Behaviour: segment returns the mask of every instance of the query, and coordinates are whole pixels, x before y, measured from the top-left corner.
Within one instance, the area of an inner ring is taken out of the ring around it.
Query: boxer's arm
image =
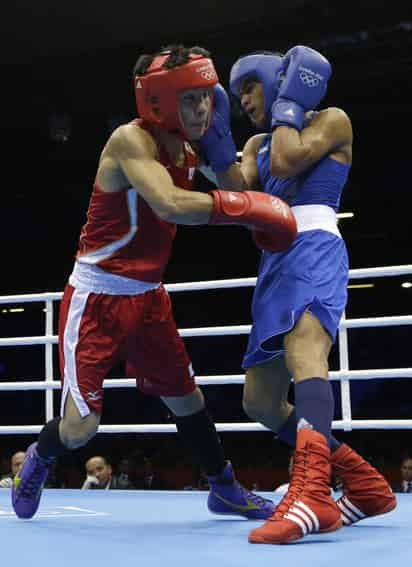
[[[166,168],[157,159],[157,148],[152,136],[134,124],[128,124],[117,129],[111,137],[104,151],[104,159],[107,163],[100,163],[99,170],[108,169],[107,161],[112,160],[112,168],[116,166],[120,168],[130,185],[134,187],[159,217],[172,223],[191,225],[207,224],[213,208],[213,200],[211,196],[202,192],[188,191],[175,186],[173,181]]]
[[[264,135],[259,134],[247,140],[242,152],[242,161],[233,163],[226,171],[211,175],[211,172],[206,170],[202,165],[199,170],[217,186],[223,189],[234,191],[255,190],[260,190],[259,176],[256,161],[257,151]]]
[[[296,223],[288,205],[281,200],[261,192],[247,191],[238,194],[228,191],[216,190],[209,194],[193,191],[187,191],[174,186],[173,181],[166,168],[156,160],[157,151],[153,139],[139,128],[134,130],[132,125],[127,125],[117,129],[110,139],[100,163],[97,179],[100,186],[104,177],[101,171],[110,169],[104,161],[110,160],[119,167],[128,181],[142,196],[153,210],[163,219],[178,224],[235,224],[266,231],[277,237],[282,247],[294,237],[296,232]]]
[[[309,125],[300,132],[296,129],[286,126],[279,126],[273,131],[271,149],[271,174],[281,178],[291,177],[302,172],[327,155],[338,151],[344,146],[352,143],[353,134],[350,119],[343,110],[336,108],[329,108],[318,113],[312,120]]]
[[[241,163],[237,162],[232,164],[228,170],[217,174],[217,186],[224,189],[234,191],[241,191],[252,188],[247,185],[246,179],[242,169]]]
[[[241,165],[239,162],[235,162],[224,172],[216,173],[208,166],[204,164],[201,164],[198,169],[205,177],[217,187],[232,191],[242,191],[249,188],[246,182],[243,174]]]
[[[283,250],[290,246],[297,234],[297,227],[295,218],[289,206],[280,199],[260,191],[253,191],[235,192],[223,190],[215,190],[211,192],[214,199],[214,208],[209,224],[240,224],[251,229],[255,237],[256,244],[263,249],[275,252]]]

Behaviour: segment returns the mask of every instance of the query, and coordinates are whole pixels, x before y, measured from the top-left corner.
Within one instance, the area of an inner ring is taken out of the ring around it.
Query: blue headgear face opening
[[[240,94],[239,89],[241,81],[249,77],[254,77],[263,84],[266,124],[269,126],[271,117],[271,108],[273,103],[277,97],[282,74],[282,57],[271,53],[255,53],[239,58],[232,67],[230,75],[230,89],[234,96],[240,99]]]

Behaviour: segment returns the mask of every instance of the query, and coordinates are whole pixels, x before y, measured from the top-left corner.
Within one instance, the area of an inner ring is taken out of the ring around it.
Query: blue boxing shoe
[[[27,449],[22,467],[18,473],[14,477],[12,488],[12,505],[15,512],[18,517],[27,519],[33,517],[38,508],[43,487],[48,475],[48,469],[54,460],[53,458],[47,459],[41,458],[37,453],[36,449],[37,443],[33,443]]]
[[[276,505],[270,500],[265,499],[242,487],[236,479],[234,473],[231,463],[227,462],[221,474],[216,476],[208,476],[210,490],[207,503],[209,511],[215,514],[224,515],[235,515],[244,517],[248,519],[266,519],[272,516]]]

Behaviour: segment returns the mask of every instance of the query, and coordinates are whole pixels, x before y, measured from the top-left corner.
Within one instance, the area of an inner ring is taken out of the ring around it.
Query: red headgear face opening
[[[155,57],[146,73],[135,78],[135,89],[136,101],[139,115],[145,120],[155,124],[161,128],[179,135],[187,140],[188,136],[180,116],[179,101],[179,92],[184,89],[197,88],[210,88],[218,83],[218,77],[211,59],[199,54],[191,54],[188,62],[170,69],[161,67],[169,56],[170,52],[165,53]]]

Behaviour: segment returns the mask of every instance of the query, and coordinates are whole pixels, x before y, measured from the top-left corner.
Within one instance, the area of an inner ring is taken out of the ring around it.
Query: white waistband
[[[75,262],[73,271],[69,278],[69,283],[75,288],[86,292],[113,295],[137,295],[156,288],[160,287],[160,282],[146,282],[106,272],[97,266],[88,264],[83,264],[80,262]]]
[[[337,226],[337,216],[335,212],[331,207],[324,205],[299,205],[290,207],[295,217],[297,224],[298,233],[316,229],[328,231],[334,234],[340,238],[342,237]]]

